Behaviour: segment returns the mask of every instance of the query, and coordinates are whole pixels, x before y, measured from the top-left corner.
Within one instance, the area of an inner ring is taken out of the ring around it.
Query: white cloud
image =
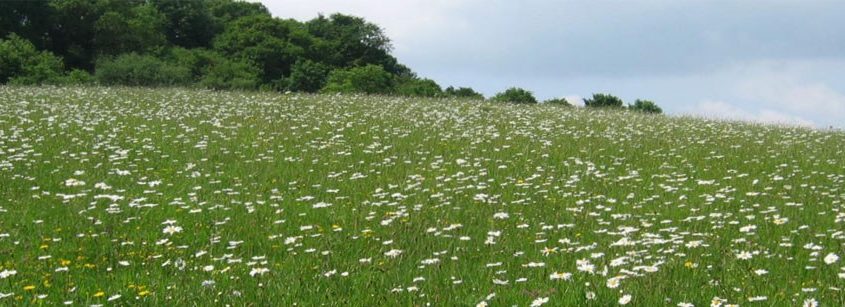
[[[773,124],[793,126],[816,127],[815,123],[807,119],[770,109],[764,109],[758,112],[752,112],[731,104],[721,101],[706,100],[699,103],[685,112],[689,115],[715,119],[738,120],[759,123]]]

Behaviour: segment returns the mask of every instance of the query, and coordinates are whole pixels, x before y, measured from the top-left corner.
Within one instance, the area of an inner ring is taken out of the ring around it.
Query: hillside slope
[[[817,301],[825,305],[845,305],[845,263],[838,257],[845,257],[845,134],[841,133],[557,107],[513,105],[461,100],[430,100],[367,96],[293,95],[247,92],[218,92],[177,89],[0,87],[0,256],[0,304],[46,301],[54,302],[178,305],[234,304],[372,306],[511,304],[587,305],[604,306],[627,302],[639,306],[724,303],[786,305]]]

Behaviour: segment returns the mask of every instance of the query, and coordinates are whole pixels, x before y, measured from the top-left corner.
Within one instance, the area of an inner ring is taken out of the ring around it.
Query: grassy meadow
[[[845,133],[539,105],[531,106],[461,100],[160,89],[89,87],[0,87],[0,305],[69,305],[402,306],[610,306],[620,304],[639,306],[842,306],[845,302],[845,220]]]

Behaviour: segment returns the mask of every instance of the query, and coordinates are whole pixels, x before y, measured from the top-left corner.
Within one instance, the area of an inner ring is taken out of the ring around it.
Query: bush
[[[111,58],[99,59],[96,63],[96,70],[95,75],[97,80],[104,84],[114,84],[136,86],[184,85],[190,83],[192,75],[190,68],[173,63],[169,63],[155,57],[147,55],[141,55],[133,53],[119,55],[115,58]]]
[[[292,66],[290,75],[286,80],[285,89],[292,91],[299,91],[313,93],[318,91],[326,85],[326,80],[329,74],[330,68],[324,64],[307,60],[299,60]]]
[[[204,87],[214,89],[256,89],[261,82],[260,75],[260,69],[249,63],[230,60],[219,58],[208,65],[202,78],[198,83]]]
[[[633,105],[629,105],[628,109],[635,111],[647,113],[660,114],[664,111],[655,103],[653,101],[637,99]]]
[[[409,78],[401,80],[397,86],[396,91],[397,94],[405,96],[418,97],[436,97],[442,95],[441,87],[434,81],[430,79]]]
[[[484,96],[480,93],[477,92],[471,88],[467,87],[463,87],[455,88],[452,86],[448,86],[444,91],[444,95],[450,97],[466,98],[482,100],[484,99]]]
[[[10,34],[5,40],[0,40],[0,83],[5,83],[10,82],[18,84],[31,84],[52,83],[56,82],[61,75],[63,68],[62,59],[46,51],[38,51],[31,42],[14,34]]]
[[[513,87],[508,89],[503,92],[497,94],[490,99],[496,101],[504,102],[521,103],[537,103],[536,99],[531,92],[517,87]]]
[[[78,69],[74,69],[67,74],[57,78],[54,83],[59,84],[74,85],[91,84],[95,82],[94,76],[84,70]]]
[[[593,94],[592,98],[585,98],[584,101],[586,107],[595,108],[610,107],[615,108],[619,108],[623,107],[623,101],[619,98],[609,94],[605,94],[597,93],[598,94]]]
[[[384,70],[381,66],[375,65],[365,65],[367,66],[356,67],[348,69],[339,69],[332,71],[329,75],[326,86],[321,91],[331,93],[355,93],[378,94],[386,94],[393,91],[393,76]]]
[[[544,101],[544,104],[556,105],[567,106],[572,106],[571,103],[569,103],[567,99],[563,98],[554,98]]]

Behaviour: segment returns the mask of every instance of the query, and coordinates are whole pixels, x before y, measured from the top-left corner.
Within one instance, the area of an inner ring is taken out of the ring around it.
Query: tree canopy
[[[463,98],[482,101],[485,96],[469,87],[442,87],[433,80],[418,76],[394,57],[391,41],[382,28],[360,17],[336,13],[302,21],[274,17],[262,3],[231,0],[46,0],[42,1],[0,1],[0,84],[91,83],[145,86],[194,86],[212,89],[255,89],[306,92],[385,94],[418,97]],[[530,90],[513,87],[494,95],[490,100],[523,104],[533,104],[538,102]],[[584,100],[587,107],[624,107],[621,99],[608,94],[596,94]],[[651,113],[663,112],[653,101],[638,100],[628,109]],[[565,98],[545,100],[547,104],[571,105]]]

